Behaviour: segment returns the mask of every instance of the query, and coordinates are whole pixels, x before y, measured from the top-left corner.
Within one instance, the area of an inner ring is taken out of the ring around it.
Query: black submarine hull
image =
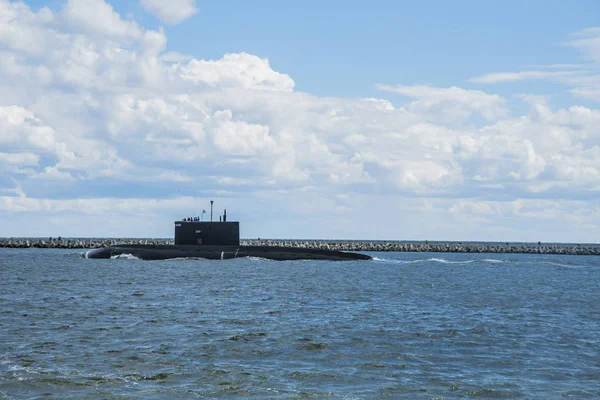
[[[123,255],[130,255],[143,260],[161,260],[179,258],[198,258],[214,260],[219,260],[246,257],[254,257],[275,260],[323,260],[336,261],[369,260],[373,257],[364,254],[331,250],[326,250],[310,248],[303,248],[276,246],[229,246],[207,245],[124,245],[122,246],[113,246],[89,250],[85,254],[85,258],[98,258],[102,259],[113,258]]]

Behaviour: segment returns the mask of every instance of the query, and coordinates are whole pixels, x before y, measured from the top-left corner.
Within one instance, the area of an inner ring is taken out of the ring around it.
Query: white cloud
[[[31,176],[31,178],[35,179],[48,180],[66,180],[70,181],[74,179],[69,172],[60,171],[57,167],[53,166],[49,166],[44,168],[43,172],[41,172]]]
[[[568,77],[581,74],[583,71],[521,71],[523,72],[507,73],[492,73],[477,77],[471,78],[469,82],[487,84],[492,83],[515,82],[530,79],[550,79],[559,80]]]
[[[238,54],[225,54],[223,58],[215,61],[211,60],[207,61],[194,59],[190,61],[185,65],[181,67],[181,77],[186,80],[198,84],[204,84],[210,87],[217,88],[242,87],[248,89],[259,89],[281,91],[292,91],[294,86],[293,80],[287,75],[279,73],[271,69],[268,60],[246,53]]]
[[[39,54],[47,50],[50,43],[48,39],[48,31],[52,31],[52,26],[55,22],[55,17],[49,9],[43,8],[36,13],[31,11],[29,7],[22,3],[15,3],[4,0],[0,2],[0,44],[5,48],[15,51],[17,55],[21,53],[30,54]]]
[[[209,128],[212,132],[212,141],[220,152],[240,156],[251,156],[258,155],[264,152],[273,152],[276,147],[276,143],[269,134],[269,127],[257,124],[252,124],[242,121],[232,121],[232,110],[215,111]]]
[[[140,0],[141,5],[145,10],[159,18],[162,21],[169,24],[178,24],[196,14],[198,11],[195,0]]]
[[[474,113],[479,114],[488,120],[492,120],[507,114],[507,110],[505,105],[506,101],[500,95],[490,94],[476,90],[468,90],[456,87],[444,88],[437,88],[425,85],[408,86],[402,85],[390,86],[381,84],[376,87],[381,90],[400,94],[418,99],[407,106],[409,110],[416,113],[440,116],[447,120],[463,120],[468,118]]]
[[[0,106],[0,143],[5,148],[29,149],[28,150],[36,149],[43,152],[56,152],[58,145],[55,138],[55,133],[53,129],[43,124],[32,112],[17,106],[10,106],[4,107]]]
[[[572,47],[577,48],[585,52],[587,56],[596,62],[600,62],[600,28],[596,27],[592,28],[588,28],[575,33],[573,35],[576,39],[567,42],[566,45]]]
[[[571,39],[562,45],[580,50],[590,62],[584,64],[564,63],[560,64],[540,65],[536,66],[536,70],[532,70],[513,72],[495,72],[471,78],[469,82],[480,84],[490,84],[512,82],[518,82],[526,80],[543,80],[561,83],[571,87],[567,92],[579,97],[600,102],[600,28],[595,27],[582,30],[571,35]]]
[[[166,52],[161,55],[161,60],[167,62],[180,63],[187,62],[193,59],[193,57],[189,55],[187,55],[177,52]]]
[[[93,35],[98,35],[110,37],[116,39],[136,39],[140,37],[142,30],[135,22],[123,20],[113,9],[111,5],[107,4],[104,0],[67,0],[61,15],[66,24],[72,27],[77,31]]]
[[[13,172],[18,171],[18,167],[29,166],[37,166],[39,163],[39,157],[37,154],[26,152],[20,152],[6,153],[0,152],[0,169],[4,164],[4,168],[10,168]]]

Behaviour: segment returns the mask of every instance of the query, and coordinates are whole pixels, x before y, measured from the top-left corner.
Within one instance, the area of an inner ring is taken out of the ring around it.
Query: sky
[[[54,0],[0,1],[0,237],[173,237],[173,221],[210,211],[210,200],[214,200],[214,219],[227,208],[228,220],[240,220],[242,238],[270,238],[556,242],[600,243],[600,34],[598,1],[351,1]]]

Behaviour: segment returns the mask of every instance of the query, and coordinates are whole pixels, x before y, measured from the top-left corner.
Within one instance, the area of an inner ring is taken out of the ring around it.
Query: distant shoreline
[[[290,240],[268,239],[240,239],[241,245],[280,246],[287,246],[305,248],[315,248],[346,251],[379,252],[430,252],[453,253],[487,253],[542,254],[582,255],[600,255],[600,244],[587,243],[583,244],[542,243],[481,242],[405,241],[329,240]],[[60,238],[0,238],[0,248],[40,248],[83,249],[98,248],[110,246],[139,244],[154,245],[166,245],[173,244],[173,239],[142,239],[80,238]]]

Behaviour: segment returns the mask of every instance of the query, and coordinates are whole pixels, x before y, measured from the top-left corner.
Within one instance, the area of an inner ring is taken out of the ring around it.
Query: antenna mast
[[[210,210],[211,216],[211,223],[213,220],[213,200],[210,201],[211,207],[211,212]]]

